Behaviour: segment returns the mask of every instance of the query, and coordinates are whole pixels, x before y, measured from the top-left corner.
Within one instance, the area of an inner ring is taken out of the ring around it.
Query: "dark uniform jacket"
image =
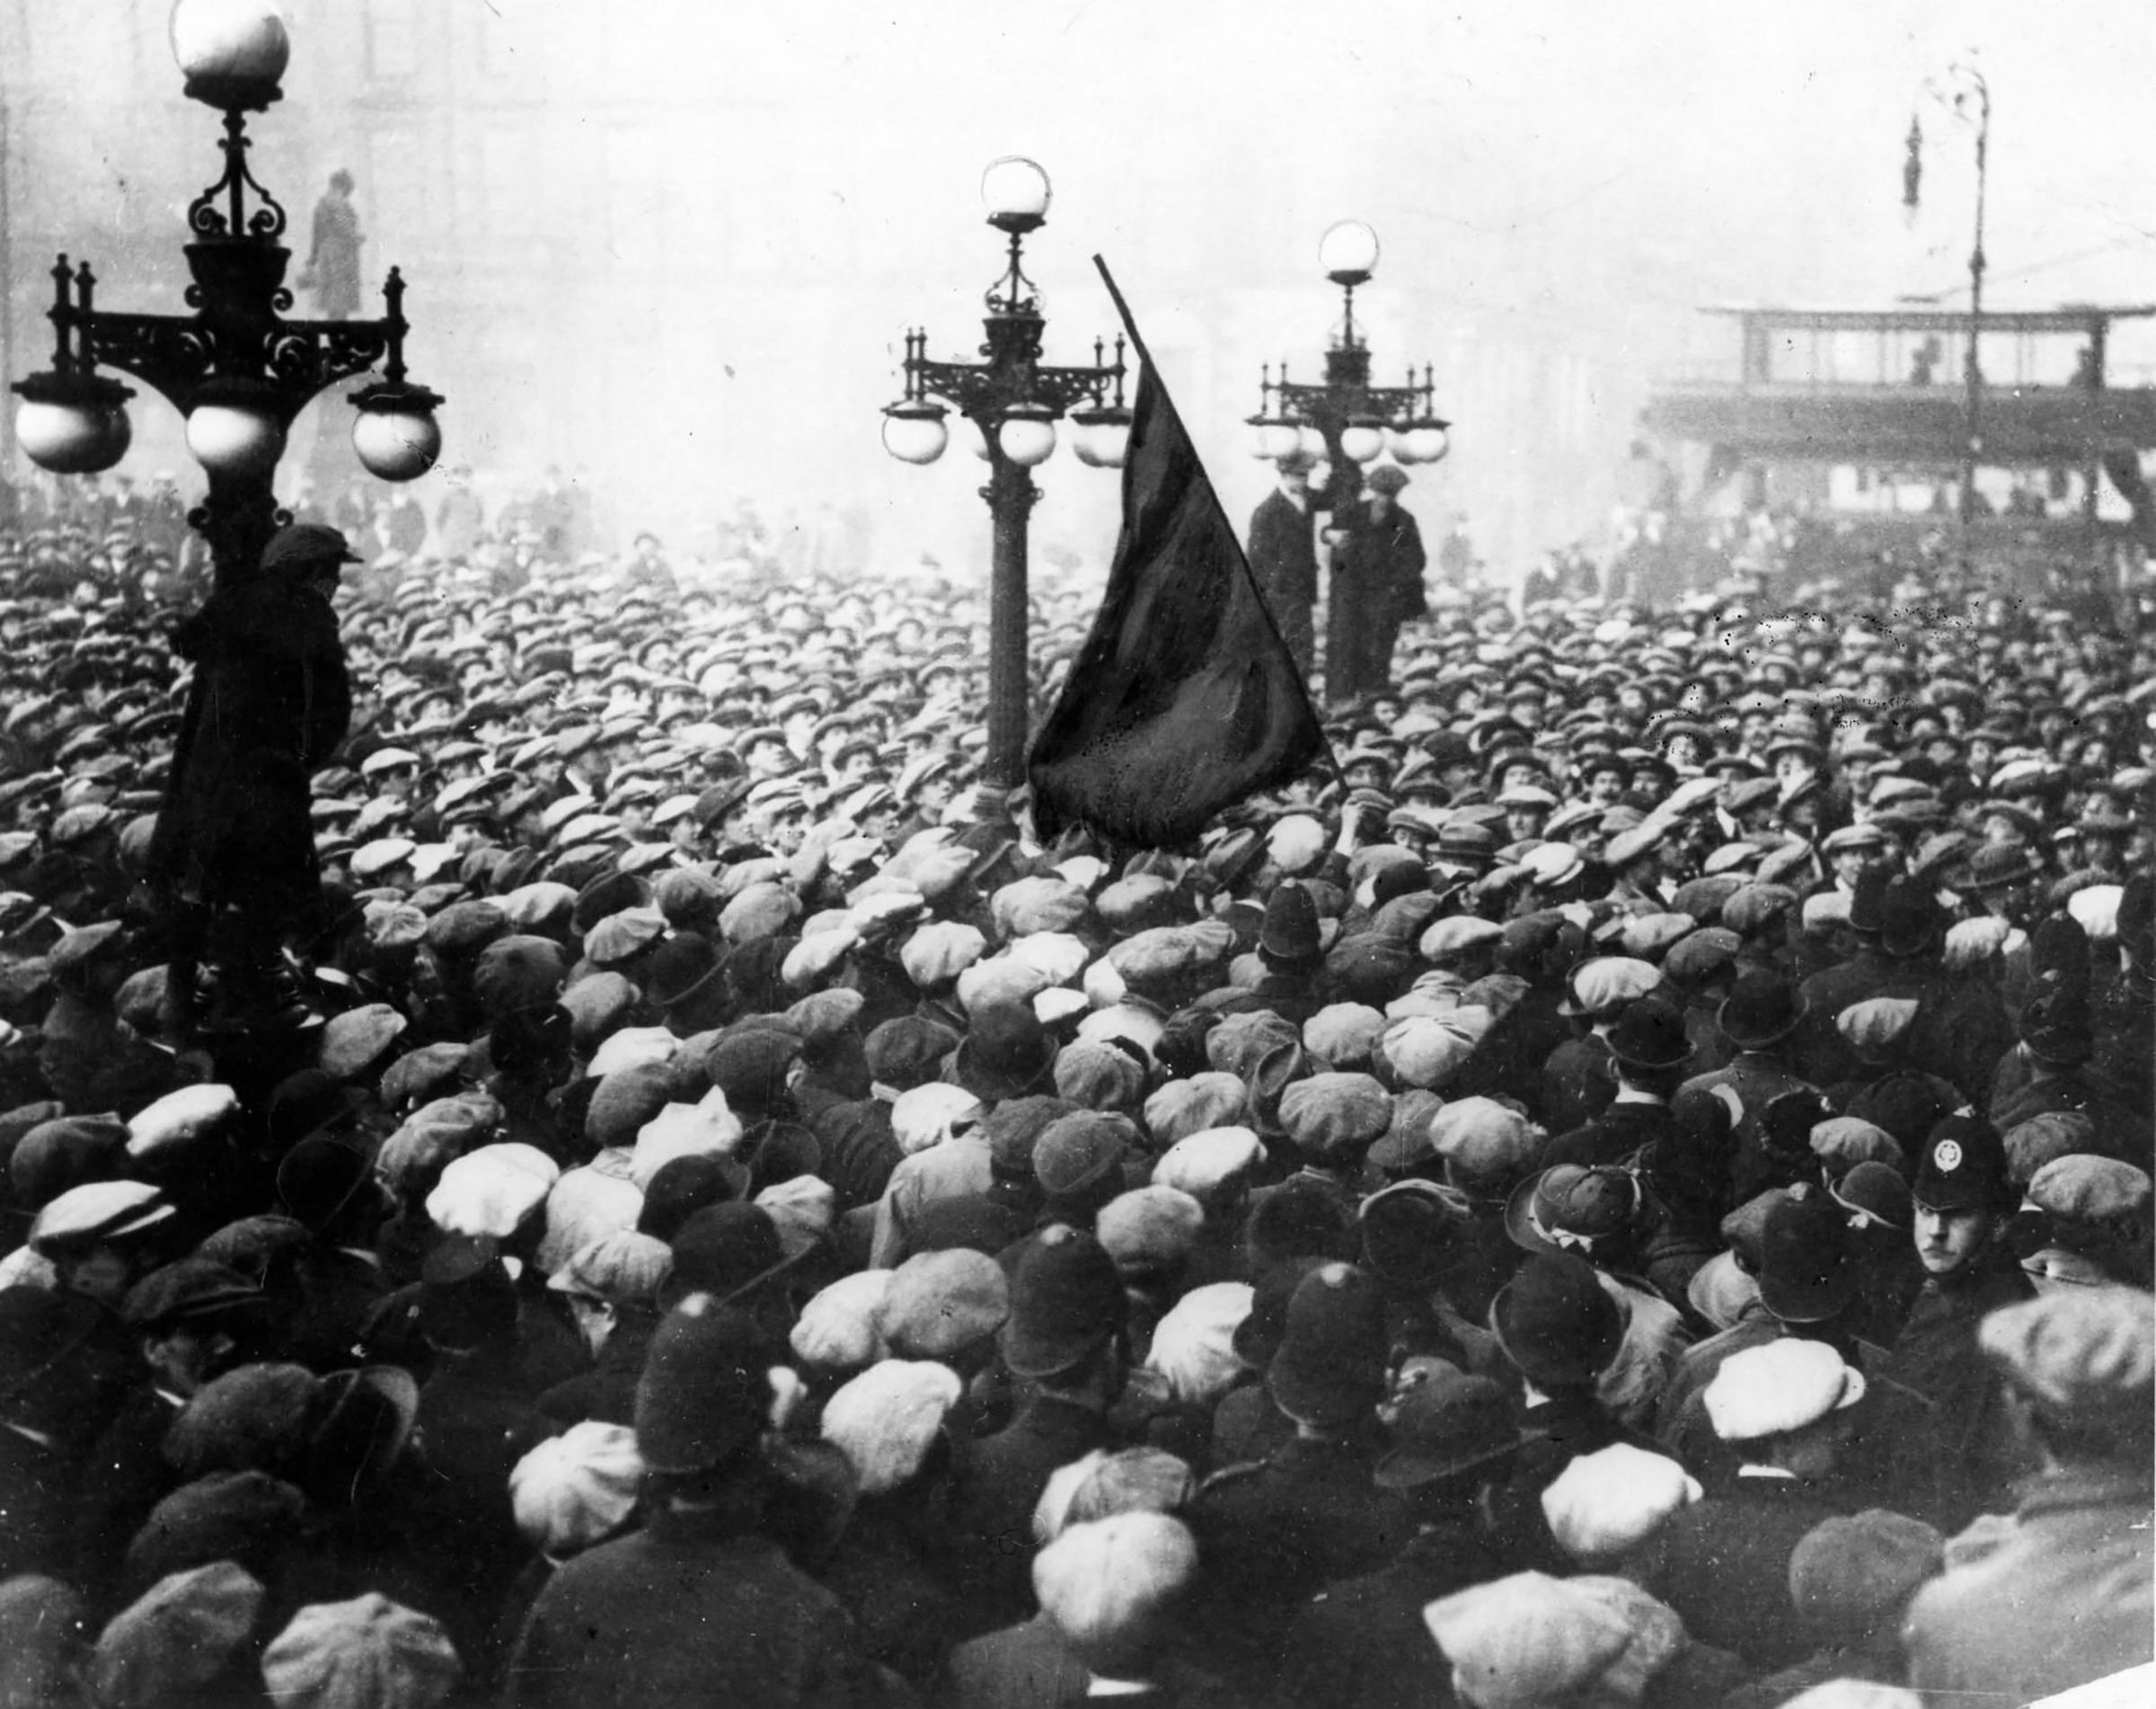
[[[893,1700],[890,1689],[859,1651],[857,1629],[837,1598],[792,1566],[779,1545],[760,1536],[722,1533],[690,1516],[670,1511],[656,1515],[647,1530],[595,1548],[565,1563],[539,1594],[509,1663],[505,1702],[514,1709],[674,1709],[883,1705]]]
[[[1376,1572],[1332,1583],[1317,1593],[1294,1617],[1282,1660],[1280,1698],[1285,1709],[1331,1709],[1332,1705],[1356,1705],[1360,1709],[1447,1709],[1455,1703],[1448,1667],[1432,1666],[1431,1640],[1421,1613],[1427,1604],[1476,1583],[1504,1577],[1511,1569],[1486,1538],[1463,1523],[1449,1523],[1423,1529],[1393,1561]]]
[[[2012,1260],[2001,1256],[1974,1276],[1945,1285],[1927,1280],[1890,1350],[1867,1357],[1864,1367],[1879,1392],[1878,1424],[1866,1434],[1859,1465],[1875,1484],[1880,1503],[1924,1520],[1950,1534],[1963,1528],[2034,1464],[2008,1412],[2003,1380],[1977,1348],[1977,1327],[1990,1312],[2030,1297],[2031,1284]]]
[[[1031,1612],[1032,1514],[1051,1473],[1096,1449],[1112,1449],[1119,1445],[1102,1413],[1054,1395],[1043,1394],[1024,1405],[1005,1429],[967,1444],[960,1450],[950,1509],[952,1548],[950,1580],[963,1599],[966,1628],[976,1633],[1012,1623]]]
[[[1361,1445],[1297,1438],[1286,1443],[1263,1462],[1216,1471],[1202,1488],[1189,1517],[1206,1570],[1196,1625],[1211,1660],[1237,1682],[1268,1681],[1294,1612],[1326,1584],[1375,1569],[1399,1552],[1414,1532],[1412,1519],[1401,1500],[1373,1483],[1371,1457]]]

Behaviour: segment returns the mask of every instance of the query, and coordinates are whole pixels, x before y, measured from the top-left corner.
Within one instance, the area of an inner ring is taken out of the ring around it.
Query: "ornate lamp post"
[[[1447,454],[1446,421],[1435,415],[1434,368],[1426,365],[1418,383],[1411,365],[1402,387],[1371,385],[1371,353],[1352,313],[1355,290],[1372,278],[1380,252],[1373,228],[1359,221],[1342,221],[1329,228],[1321,240],[1320,261],[1326,276],[1343,289],[1344,314],[1329,344],[1322,385],[1290,382],[1285,360],[1276,380],[1270,364],[1261,370],[1261,409],[1246,421],[1256,431],[1254,456],[1273,460],[1299,448],[1331,465],[1333,481],[1319,508],[1338,511],[1356,497],[1360,476],[1348,472],[1374,460],[1388,448],[1401,464],[1436,463]]]
[[[277,509],[270,484],[291,423],[317,392],[382,364],[383,378],[350,395],[360,412],[353,429],[354,450],[368,471],[387,481],[411,480],[432,467],[442,440],[433,412],[445,400],[406,378],[402,277],[393,268],[384,288],[387,314],[376,322],[283,319],[295,299],[283,282],[290,252],[280,244],[287,214],[248,170],[245,116],[278,100],[290,43],[284,18],[270,0],[180,0],[172,18],[172,44],[189,95],[224,112],[224,175],[190,206],[188,316],[117,313],[95,306],[96,279],[87,262],[74,268],[63,254],[54,268],[56,350],[51,368],[17,383],[16,438],[33,461],[54,473],[94,474],[112,467],[128,447],[128,387],[98,370],[101,363],[140,378],[185,414],[188,447],[208,474],[208,500],[189,518],[209,543],[218,580],[252,573],[269,537],[287,517]]]
[[[903,396],[884,410],[883,443],[900,461],[925,465],[940,457],[948,442],[947,416],[954,410],[976,424],[991,477],[981,491],[992,512],[988,739],[983,781],[992,791],[1007,792],[1022,782],[1028,728],[1028,518],[1039,494],[1030,471],[1051,455],[1057,440],[1055,423],[1067,414],[1076,430],[1074,449],[1081,461],[1096,467],[1121,466],[1131,420],[1123,400],[1124,341],[1118,337],[1111,363],[1103,341],[1096,339],[1091,367],[1047,366],[1039,361],[1045,317],[1040,294],[1021,268],[1022,237],[1044,224],[1052,192],[1046,173],[1031,160],[1012,155],[990,164],[981,184],[989,223],[1009,236],[1007,268],[987,292],[982,362],[940,362],[927,357],[925,331],[906,332]]]
[[[1965,443],[1958,520],[1966,534],[1975,516],[1975,476],[1982,452],[1983,374],[1980,357],[1980,340],[1983,323],[1983,285],[1987,264],[1984,238],[1988,163],[1988,137],[1991,106],[1988,84],[1980,71],[1966,63],[1956,62],[1940,77],[1926,80],[1923,92],[1973,130],[1975,142],[1975,198],[1973,244],[1967,264],[1970,279],[1970,304],[1965,366]],[[1917,117],[1913,114],[1907,145],[1908,155],[1904,170],[1904,204],[1913,214],[1917,204],[1921,180],[1922,131]]]

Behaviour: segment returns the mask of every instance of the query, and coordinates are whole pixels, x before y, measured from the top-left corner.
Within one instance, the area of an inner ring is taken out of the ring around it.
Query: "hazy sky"
[[[452,252],[429,252],[426,159],[360,185],[371,267],[398,260],[413,282],[414,368],[449,393],[452,447],[512,470],[560,459],[619,491],[759,495],[773,512],[832,498],[865,503],[886,551],[985,552],[976,463],[956,454],[926,473],[890,464],[876,440],[907,325],[927,325],[934,355],[970,355],[998,257],[976,189],[989,159],[1023,152],[1047,167],[1056,199],[1028,261],[1049,304],[1048,359],[1078,361],[1115,319],[1088,259],[1104,253],[1135,306],[1233,510],[1255,501],[1268,475],[1243,453],[1259,363],[1286,356],[1312,378],[1338,299],[1316,271],[1317,238],[1337,218],[1368,220],[1385,247],[1365,310],[1383,382],[1410,360],[1436,362],[1456,454],[1409,496],[1432,519],[1458,505],[1504,510],[1515,552],[1560,540],[1578,524],[1585,471],[1618,457],[1653,373],[1729,346],[1695,305],[1737,299],[1875,304],[1913,292],[1963,301],[1972,189],[1969,135],[1930,105],[1924,211],[1910,226],[1900,209],[1901,143],[1925,75],[1972,56],[1993,89],[1989,302],[1999,307],[2072,300],[2156,301],[2156,1],[1734,0],[1491,0],[1470,8],[1374,0],[1347,9],[1259,0],[808,0],[755,6],[706,0],[367,0],[411,17],[463,6],[484,35],[485,93],[554,115],[543,138],[484,158],[485,193],[530,202],[529,228],[605,257],[579,295],[494,315],[482,337],[440,339],[441,303],[486,305]],[[170,247],[169,218],[201,180],[212,121],[174,93],[159,107],[115,110],[83,145],[30,137],[119,192],[159,187],[129,222]],[[352,137],[323,119],[355,70],[321,45],[349,0],[289,0],[296,46],[285,101],[260,123],[257,161],[297,212]],[[458,414],[458,399],[500,390],[511,357],[542,376],[562,344],[619,348],[617,395],[537,401],[520,437]],[[1115,483],[1059,455],[1044,471],[1035,535],[1102,553],[1115,529]],[[117,49],[80,0],[0,0],[0,23],[63,41],[78,31],[85,90]],[[131,0],[137,75],[160,90],[162,8]],[[2115,346],[2117,378],[2156,380],[2156,335],[2143,329]],[[652,308],[615,294],[643,288],[675,293]]]
[[[711,97],[719,128],[667,163],[663,201],[677,207],[743,173],[763,187],[742,243],[770,245],[803,294],[790,306],[750,287],[741,293],[740,406],[800,467],[821,458],[882,507],[945,510],[948,526],[981,532],[971,458],[926,473],[875,465],[872,411],[889,395],[900,328],[926,323],[937,354],[966,353],[996,255],[975,192],[982,164],[1005,152],[1040,159],[1056,186],[1049,226],[1030,243],[1030,271],[1049,294],[1051,359],[1075,360],[1114,320],[1086,258],[1104,252],[1146,325],[1223,486],[1239,505],[1262,491],[1265,474],[1241,454],[1258,363],[1290,354],[1312,378],[1336,302],[1315,270],[1316,238],[1331,220],[1357,216],[1380,230],[1385,256],[1365,299],[1383,379],[1410,359],[1456,366],[1462,329],[1611,344],[1713,343],[1691,311],[1701,301],[1783,297],[1855,303],[1964,287],[1972,184],[1970,136],[1929,105],[1925,213],[1911,228],[1899,205],[1902,139],[1924,75],[1971,56],[1993,88],[1991,302],[2156,299],[2156,6],[2146,0],[2054,5],[1880,2],[1428,4],[1382,0],[1342,9],[1264,0],[942,0],[903,5],[852,0],[782,6],[464,0],[490,6],[571,102],[595,84]],[[1112,483],[1056,458],[1040,526],[1113,531]],[[771,350],[829,349],[813,421],[785,401],[780,365],[758,380],[758,338]],[[1491,472],[1490,446],[1462,419],[1449,501]],[[1608,442],[1621,445],[1637,397],[1606,397]],[[2117,352],[2156,364],[2146,340]],[[604,49],[583,26],[603,13]]]

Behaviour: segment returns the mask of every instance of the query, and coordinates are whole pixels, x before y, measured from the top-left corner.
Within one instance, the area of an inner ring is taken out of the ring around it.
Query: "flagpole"
[[[1157,363],[1153,359],[1127,303],[1101,254],[1091,257],[1138,357],[1153,373],[1164,403],[1187,438],[1188,434]],[[1225,537],[1237,543],[1235,558],[1268,628],[1284,651],[1293,656],[1241,549],[1239,534],[1227,517],[1208,472],[1204,482],[1206,492]],[[1334,750],[1322,717],[1310,694],[1306,677],[1298,669],[1292,674],[1324,748],[1326,759],[1344,793],[1347,787],[1344,771]]]

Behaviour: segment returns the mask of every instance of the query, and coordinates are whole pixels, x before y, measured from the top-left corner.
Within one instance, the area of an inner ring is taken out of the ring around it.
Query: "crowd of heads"
[[[1018,1629],[1035,1672],[1213,1701],[1352,1702],[1382,1678],[1468,1705],[1889,1702],[1953,1675],[1922,1610],[1957,1593],[1949,1538],[2015,1510],[2017,1474],[2064,1465],[2143,1480],[2151,1451],[2151,1023],[2156,987],[2156,676],[2149,641],[2015,602],[1942,561],[1924,611],[1754,574],[1666,608],[1441,590],[1403,635],[1394,683],[1329,717],[1326,761],[1171,851],[1032,837],[1024,794],[987,786],[976,607],[945,586],[743,577],[664,589],[624,561],[393,562],[348,574],[337,602],[358,709],[343,749],[312,781],[321,896],[285,948],[308,1023],[270,1038],[202,1036],[179,1002],[144,861],[168,778],[182,669],[119,560],[83,534],[0,548],[0,1615],[10,1702],[561,1703],[671,1699],[692,1660],[762,1701],[816,1700],[808,1663],[726,1633],[579,1650],[577,1621],[702,1618],[621,1589],[653,1543],[736,1550],[724,1592],[821,1598],[826,1671],[862,1700],[1006,1702]],[[1732,1616],[1706,1567],[1762,1477],[1820,1501],[1767,1595]],[[1403,1567],[1433,1535],[1451,1552],[1405,1645],[1363,1642],[1339,1587]],[[1035,712],[1062,686],[1091,616],[1084,588],[1050,582],[1036,594]],[[1971,1448],[1904,1358],[1922,1338],[2007,1420]],[[2083,1626],[2057,1668],[2124,1666]]]

